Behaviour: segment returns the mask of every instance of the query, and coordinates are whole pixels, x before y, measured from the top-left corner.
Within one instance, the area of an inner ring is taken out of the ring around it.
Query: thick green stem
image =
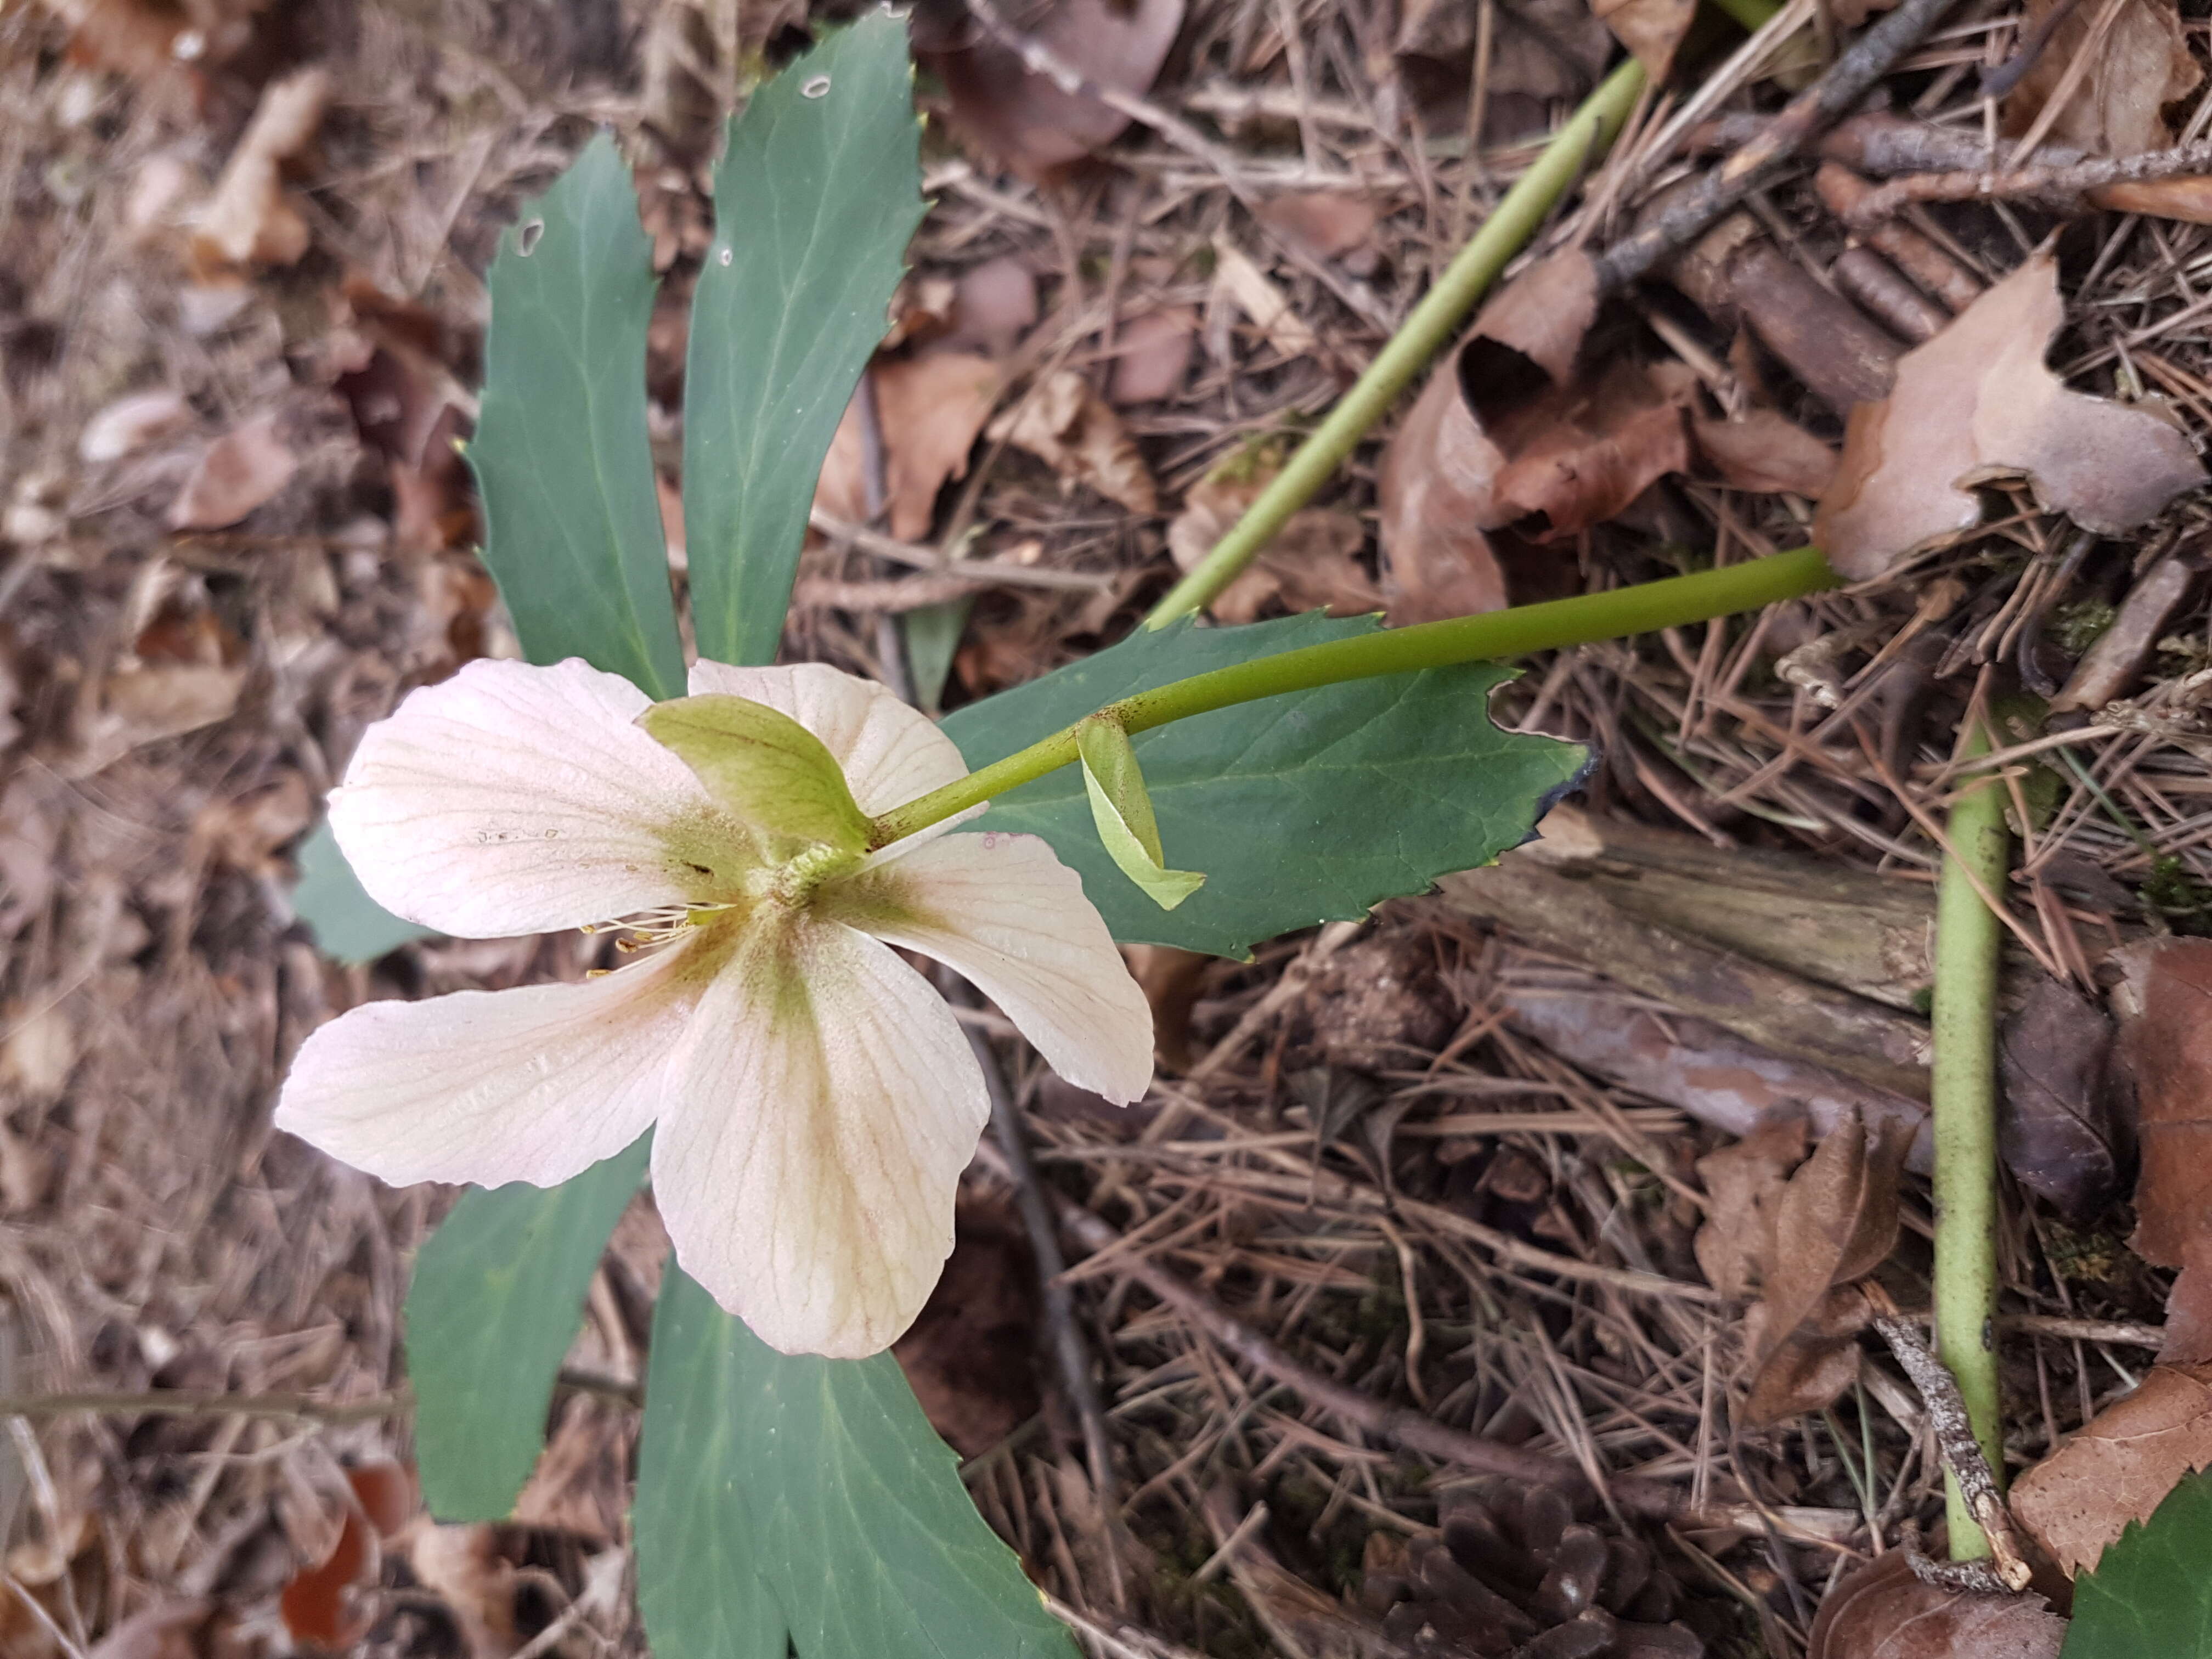
[[[1601,593],[1357,636],[1259,659],[1134,694],[1096,712],[1132,733],[1249,701],[1349,681],[1475,661],[1499,659],[1703,621],[1835,586],[1839,581],[1818,549],[1808,549]],[[1078,725],[1071,725],[1027,748],[873,819],[869,844],[881,848],[1075,760]]]
[[[1938,896],[1932,1013],[1935,1231],[1934,1309],[1938,1351],[1958,1383],[1974,1434],[1998,1482],[2003,1480],[2000,1403],[1994,1328],[1997,1285],[1996,1003],[2002,925],[1982,894],[2002,895],[2006,883],[2009,848],[2003,785],[1986,777],[1963,788],[1952,809]],[[1990,1553],[1985,1537],[1967,1508],[1956,1483],[1947,1477],[1948,1530],[1953,1559],[1980,1559]],[[1960,757],[1972,759],[1990,753],[1988,734],[1977,720],[1964,737]]]
[[[1645,71],[1632,58],[1618,66],[1574,112],[1458,254],[1364,372],[1223,538],[1161,599],[1146,620],[1153,629],[1205,606],[1221,592],[1293,514],[1304,506],[1449,340],[1507,263],[1523,247],[1588,163],[1608,146],[1645,86]]]

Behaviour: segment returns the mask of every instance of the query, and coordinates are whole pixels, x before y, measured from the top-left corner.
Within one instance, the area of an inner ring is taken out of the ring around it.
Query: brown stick
[[[2030,198],[2059,209],[2078,208],[2090,192],[2108,188],[2212,173],[2212,139],[2187,145],[2124,157],[2087,158],[2063,164],[2047,163],[2002,171],[1974,168],[1898,178],[1870,192],[1844,216],[1846,226],[1856,230],[1890,217],[1911,203]]]
[[[1898,267],[1911,281],[1955,313],[1966,308],[1984,290],[1980,279],[1929,238],[1908,225],[1891,218],[1859,232],[1862,240]],[[1846,217],[1876,187],[1838,162],[1826,161],[1816,172],[1814,183],[1826,206],[1839,218]]]
[[[1905,0],[1869,28],[1813,84],[1653,222],[1609,248],[1595,260],[1601,293],[1615,289],[1639,277],[1775,176],[1790,160],[1853,109],[1876,82],[1940,21],[1957,0]]]

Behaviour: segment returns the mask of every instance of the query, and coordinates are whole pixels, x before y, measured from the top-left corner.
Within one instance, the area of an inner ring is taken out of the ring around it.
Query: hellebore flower
[[[368,893],[398,915],[460,937],[498,937],[622,922],[640,959],[583,981],[362,1005],[313,1033],[295,1060],[276,1110],[277,1125],[389,1182],[561,1183],[657,1125],[651,1164],[656,1198],[684,1270],[779,1350],[854,1358],[882,1350],[914,1320],[951,1251],[955,1188],[989,1114],[981,1071],[951,1011],[896,945],[946,963],[992,998],[1060,1074],[1119,1103],[1139,1098],[1152,1078],[1151,1012],[1075,874],[1030,835],[945,834],[955,819],[869,854],[866,818],[958,778],[968,769],[949,738],[882,688],[823,665],[748,669],[699,662],[688,698],[654,706],[627,681],[573,659],[549,668],[483,659],[411,696],[365,734],[330,807],[335,835]]]

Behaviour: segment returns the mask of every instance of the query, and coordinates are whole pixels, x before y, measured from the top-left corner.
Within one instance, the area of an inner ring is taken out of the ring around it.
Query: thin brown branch
[[[2005,170],[1970,169],[1899,177],[1870,191],[1844,215],[1844,225],[1855,230],[1871,227],[1917,203],[2028,198],[2057,209],[2078,208],[2089,192],[2116,185],[2130,185],[2212,173],[2212,139],[2125,157],[2090,157],[2063,164],[2043,164]]]

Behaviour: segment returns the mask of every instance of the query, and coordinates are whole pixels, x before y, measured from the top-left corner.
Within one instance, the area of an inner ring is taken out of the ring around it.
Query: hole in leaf
[[[801,96],[811,100],[819,99],[826,95],[831,86],[831,77],[825,74],[810,77],[801,87]]]
[[[518,253],[523,257],[527,257],[532,253],[542,238],[545,227],[542,218],[526,222],[519,228],[517,240]]]

